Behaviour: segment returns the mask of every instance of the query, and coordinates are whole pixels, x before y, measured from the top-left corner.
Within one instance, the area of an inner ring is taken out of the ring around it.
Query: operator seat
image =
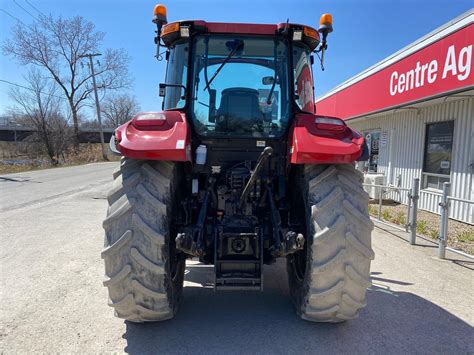
[[[221,101],[219,109],[217,110],[216,131],[226,132],[251,131],[253,124],[261,122],[264,117],[259,105],[259,94],[258,90],[247,88],[228,88],[222,91]]]

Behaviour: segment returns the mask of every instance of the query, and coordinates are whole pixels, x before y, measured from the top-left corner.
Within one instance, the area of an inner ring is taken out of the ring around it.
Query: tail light
[[[166,117],[163,113],[151,112],[145,113],[140,113],[135,116],[132,120],[132,125],[136,128],[142,130],[151,130],[156,129],[164,125],[166,121]]]
[[[341,119],[332,117],[319,117],[319,116],[315,118],[315,120],[316,126],[318,130],[328,131],[341,132],[346,131],[347,127],[346,123]]]

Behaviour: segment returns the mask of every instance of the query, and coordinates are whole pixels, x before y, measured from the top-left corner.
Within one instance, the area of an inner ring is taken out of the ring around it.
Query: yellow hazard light
[[[175,23],[168,24],[162,27],[161,34],[162,37],[174,32],[180,31],[180,26],[179,22],[175,22]]]
[[[160,4],[158,4],[154,7],[153,14],[153,18],[152,22],[156,24],[157,24],[158,28],[167,23],[167,11],[165,6]]]
[[[314,39],[319,40],[319,36],[317,31],[309,27],[304,27],[304,34],[305,36],[310,37]]]
[[[154,10],[153,12],[154,16],[162,16],[166,17],[167,13],[166,7],[165,6],[161,4],[157,4],[156,6],[155,4]]]
[[[332,27],[332,15],[330,14],[323,14],[320,18],[320,25],[331,25]]]
[[[332,24],[332,15],[330,14],[323,14],[320,18],[320,25],[319,32],[324,32],[329,33],[333,31]]]

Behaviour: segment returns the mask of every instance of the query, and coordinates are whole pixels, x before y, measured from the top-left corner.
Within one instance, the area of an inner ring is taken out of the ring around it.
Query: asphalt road
[[[112,309],[107,306],[107,291],[102,285],[103,267],[100,252],[104,242],[101,223],[106,211],[105,195],[110,185],[115,162],[0,176],[0,353],[50,352],[59,353],[194,353],[278,353],[474,353],[474,264],[451,254],[449,260],[441,261],[436,258],[436,248],[426,243],[413,247],[398,237],[376,228],[373,234],[373,245],[376,255],[372,269],[373,286],[368,291],[367,305],[358,319],[338,325],[309,323],[296,317],[289,301],[284,262],[266,268],[264,293],[235,292],[231,293],[214,293],[211,288],[212,268],[190,261],[187,266],[184,297],[176,319],[161,323],[136,325],[114,318]]]

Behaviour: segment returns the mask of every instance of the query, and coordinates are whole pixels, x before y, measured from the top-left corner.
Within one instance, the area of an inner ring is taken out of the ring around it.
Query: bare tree
[[[96,30],[94,24],[79,16],[68,19],[56,18],[50,15],[38,17],[40,18],[29,26],[19,23],[13,27],[12,38],[3,44],[3,52],[14,57],[22,64],[31,64],[44,68],[59,86],[66,98],[70,108],[74,124],[75,146],[78,147],[79,137],[79,127],[78,112],[93,91],[92,83],[90,83],[91,74],[87,66],[81,62],[80,57],[92,52],[97,52],[105,36],[104,32]],[[123,88],[129,85],[128,67],[129,57],[123,49],[107,49],[101,59],[95,74],[99,86],[102,90]]]
[[[107,96],[101,106],[102,108],[101,110],[104,115],[106,119],[106,123],[111,126],[116,127],[123,124],[132,119],[135,114],[140,110],[139,104],[134,97],[127,94],[112,94]]]
[[[43,146],[52,163],[56,164],[63,153],[66,150],[72,134],[70,127],[67,120],[62,114],[62,101],[61,97],[57,95],[57,86],[49,80],[40,74],[39,70],[31,69],[25,79],[28,85],[24,88],[14,88],[10,90],[10,96],[15,104],[13,111],[16,115],[20,117],[19,122],[34,127],[36,132],[34,139],[37,139]]]

